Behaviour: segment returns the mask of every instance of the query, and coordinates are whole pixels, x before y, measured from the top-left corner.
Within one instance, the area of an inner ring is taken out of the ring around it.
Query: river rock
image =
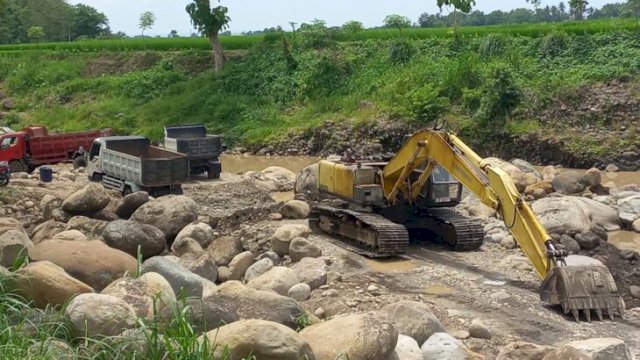
[[[591,356],[587,355],[584,353],[569,345],[564,345],[546,354],[541,360],[594,360]]]
[[[272,181],[276,186],[276,191],[292,191],[296,178],[296,174],[288,169],[276,166],[271,166],[264,169],[260,172],[261,176],[268,181]]]
[[[253,357],[262,360],[296,360],[305,359],[312,360],[316,359],[309,343],[293,330],[280,324],[263,320],[241,320],[221,327],[205,334],[211,346],[215,347],[214,356],[222,358],[223,353],[229,354],[232,359],[243,359]]]
[[[61,206],[63,210],[78,214],[89,214],[97,212],[105,208],[109,204],[110,200],[109,196],[105,189],[100,183],[90,182],[81,189],[73,193],[64,200]]]
[[[217,268],[218,268],[216,262],[210,254],[206,252],[203,252],[197,255],[193,255],[183,256],[179,261],[179,265],[191,272],[199,276],[212,282],[214,282],[218,279]]]
[[[534,360],[543,359],[546,355],[554,350],[554,348],[549,346],[536,345],[536,344],[521,341],[517,341],[508,344],[500,350],[496,360],[518,360],[527,359]]]
[[[315,163],[305,167],[301,170],[297,176],[295,181],[294,190],[296,194],[318,194],[318,185],[319,163]]]
[[[166,241],[164,233],[157,228],[153,226],[129,220],[119,220],[108,223],[103,232],[102,236],[106,244],[112,247],[123,251],[137,258],[139,250],[141,256],[145,259],[158,255],[164,252],[166,248]]]
[[[580,193],[586,189],[586,185],[582,175],[575,171],[566,171],[556,176],[552,181],[553,186],[556,191],[562,194],[568,195]]]
[[[592,168],[588,170],[587,170],[583,176],[582,182],[586,184],[587,186],[591,187],[595,187],[601,185],[601,182],[602,174],[600,170],[596,168]]]
[[[172,241],[183,228],[189,224],[197,220],[197,205],[191,198],[180,195],[168,195],[155,199],[144,204],[133,213],[130,219],[139,222],[154,226],[162,231],[165,235],[168,241]]]
[[[640,286],[638,286],[632,285],[634,286],[630,286],[629,291],[630,295],[635,298],[638,299],[640,299]]]
[[[61,307],[74,297],[80,294],[94,292],[94,289],[66,273],[64,269],[48,261],[33,262],[18,270],[11,287],[16,294],[31,302],[37,307],[43,309],[49,306],[56,308]]]
[[[438,332],[429,337],[429,338],[421,347],[421,349],[424,359],[438,359],[461,360],[466,360],[469,358],[468,354],[468,350],[461,341],[444,332]]]
[[[255,259],[258,261],[267,258],[271,260],[273,264],[274,265],[278,265],[282,262],[282,258],[279,255],[272,251],[268,251],[266,252],[261,254]]]
[[[33,229],[31,233],[31,238],[34,245],[36,245],[45,240],[52,238],[56,234],[65,231],[67,224],[60,222],[52,220],[48,220],[40,224]]]
[[[570,342],[568,345],[573,347],[582,352],[590,356],[595,360],[608,360],[610,359],[629,360],[633,359],[628,348],[623,340],[615,338],[594,338],[590,339]]]
[[[12,218],[8,218],[4,217],[6,218],[0,218],[0,235],[1,235],[10,230],[16,230],[25,234],[26,235],[27,234],[21,223],[21,222],[16,219]]]
[[[217,271],[218,273],[218,277],[217,281],[218,283],[222,283],[227,281],[230,280],[231,273],[229,267],[225,266],[219,266]]]
[[[296,237],[291,241],[289,249],[289,254],[293,262],[297,262],[306,257],[315,258],[322,256],[322,250],[317,246],[313,244],[308,240],[304,238],[300,237]]]
[[[316,289],[327,283],[327,269],[325,261],[319,258],[303,258],[298,263],[294,264],[291,268],[296,275],[300,282],[304,282],[310,286],[312,290]]]
[[[211,243],[213,241],[214,235],[213,229],[207,224],[200,222],[198,223],[193,223],[188,225],[181,230],[176,237],[175,241],[177,241],[184,237],[194,239],[200,244],[202,248],[207,248]]]
[[[272,251],[273,251],[280,256],[288,255],[291,242],[294,238],[299,237],[306,238],[312,233],[308,226],[300,224],[289,224],[278,228],[270,239]]]
[[[471,324],[469,328],[469,332],[470,336],[475,338],[482,339],[491,339],[492,337],[491,331],[479,320],[478,319],[474,319]]]
[[[621,229],[617,211],[610,206],[588,198],[571,196],[567,198],[578,206],[580,206],[590,220],[592,230],[597,227],[601,228],[607,231],[615,231]]]
[[[424,360],[419,344],[411,337],[403,334],[399,334],[397,343],[394,352],[388,360]]]
[[[310,211],[310,207],[306,202],[298,200],[290,200],[283,205],[279,211],[285,218],[294,219],[305,219],[309,217]]]
[[[81,294],[74,298],[69,304],[65,311],[65,315],[69,319],[72,333],[77,337],[88,336],[86,337],[109,336],[114,336],[131,327],[135,324],[136,314],[133,308],[123,300],[110,295],[100,294]]]
[[[439,332],[446,332],[442,324],[427,305],[421,302],[411,301],[401,301],[396,303],[388,305],[381,309],[381,313],[385,314],[390,320],[398,331],[400,333],[410,336],[420,344],[424,343],[432,334]]]
[[[586,232],[591,229],[591,223],[590,219],[584,210],[568,197],[548,197],[539,200],[532,204],[532,209],[544,228],[550,233],[557,233],[561,234],[566,233],[572,234]]]
[[[94,219],[84,216],[74,216],[67,220],[67,226],[64,230],[78,230],[87,236],[91,240],[102,240],[102,235],[105,229],[109,222],[102,220]]]
[[[23,232],[15,229],[11,229],[1,234],[0,237],[0,265],[8,268],[14,266],[21,256],[26,256],[29,248],[33,246],[31,241],[27,235]]]
[[[640,233],[640,219],[636,219],[632,224],[631,229],[636,232]]]
[[[215,239],[207,248],[207,250],[213,257],[216,263],[221,266],[228,266],[232,259],[243,251],[243,246],[242,242],[239,238],[231,236],[224,236]]]
[[[614,164],[610,164],[606,166],[605,171],[610,172],[617,172],[619,171],[619,167]]]
[[[540,173],[537,171],[533,165],[525,160],[516,158],[511,160],[510,163],[517,167],[519,169],[524,173],[532,173],[541,177]]]
[[[339,317],[308,327],[301,331],[300,335],[309,342],[317,359],[336,359],[341,358],[353,360],[388,359],[395,350],[399,333],[386,318],[370,314],[358,314]]]
[[[145,261],[142,266],[142,273],[147,273],[154,272],[159,274],[167,280],[171,286],[177,298],[181,298],[181,296],[201,298],[203,293],[203,288],[202,277],[199,276],[187,270],[178,264],[164,257],[156,256]]]
[[[599,245],[601,240],[599,236],[591,232],[587,232],[585,233],[580,233],[575,236],[575,239],[583,250],[591,250],[595,248]]]
[[[110,295],[121,299],[131,306],[134,310],[137,316],[148,320],[152,320],[155,312],[159,312],[166,308],[173,306],[176,302],[176,297],[170,284],[164,277],[157,273],[150,272],[142,275],[138,278],[132,278],[126,277],[118,279],[101,291],[101,294]]]
[[[246,271],[244,275],[245,281],[249,282],[255,278],[256,278],[272,269],[275,266],[272,260],[268,258],[264,258],[259,260],[250,266]]]
[[[496,217],[496,211],[482,203],[475,195],[470,194],[462,199],[458,207],[467,212],[471,216],[479,217],[484,219],[488,219]]]
[[[290,288],[299,283],[298,278],[293,270],[285,267],[278,266],[271,269],[265,273],[253,279],[247,283],[247,286],[259,290],[270,290],[282,295],[286,296]]]
[[[113,281],[121,277],[126,273],[135,274],[137,270],[137,262],[135,258],[122,251],[114,249],[99,241],[77,241],[47,240],[29,249],[29,257],[34,261],[49,261],[63,268],[68,274],[90,286],[97,291],[100,291]]]
[[[296,320],[306,314],[296,301],[288,297],[279,295],[273,292],[253,289],[248,287],[237,281],[229,281],[218,286],[217,290],[202,299],[206,312],[197,314],[193,317],[206,320],[208,325],[200,323],[199,326],[211,329],[218,325],[222,321],[227,323],[241,319],[259,319],[273,321],[295,329],[299,326]]]
[[[530,195],[534,197],[534,199],[539,199],[545,197],[549,194],[551,194],[554,190],[553,186],[551,182],[545,182],[538,182],[530,185],[525,188],[524,195]]]
[[[617,204],[618,204],[618,214],[621,221],[627,226],[631,226],[636,220],[640,219],[640,195],[636,195],[628,197],[619,200]]]
[[[571,237],[567,235],[562,235],[560,239],[560,243],[564,246],[566,250],[574,254],[576,254],[581,250],[581,246],[580,245],[576,240]]]
[[[123,219],[129,219],[134,212],[140,207],[149,201],[149,194],[144,191],[139,191],[127,195],[122,198],[117,205],[115,209],[116,215]]]
[[[241,280],[249,267],[254,263],[254,258],[253,253],[249,251],[245,251],[237,255],[233,258],[229,264],[229,270],[230,272],[228,280]]]
[[[311,289],[308,284],[304,283],[300,283],[295,285],[290,288],[287,294],[287,296],[297,301],[304,301],[308,299],[310,295],[311,291]]]
[[[191,256],[195,256],[205,251],[196,240],[186,237],[181,237],[183,238],[176,239],[171,246],[171,250],[175,256],[180,257],[187,255]]]
[[[42,212],[44,220],[51,220],[53,216],[53,212],[55,209],[59,209],[62,205],[63,200],[48,194],[45,194],[40,201],[39,207]]]

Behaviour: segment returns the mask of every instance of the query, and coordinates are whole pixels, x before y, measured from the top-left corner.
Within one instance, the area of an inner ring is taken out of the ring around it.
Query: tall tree
[[[576,20],[581,20],[584,18],[584,14],[587,9],[588,4],[589,4],[587,0],[569,0],[569,5],[572,14]]]
[[[212,8],[209,0],[194,0],[186,6],[186,12],[190,15],[193,26],[202,34],[208,37],[212,47],[213,58],[214,62],[214,70],[219,71],[224,67],[225,61],[224,50],[220,41],[219,36],[220,31],[227,28],[231,18],[227,15],[228,8],[220,5]]]
[[[636,27],[640,27],[640,0],[628,0],[626,6],[624,10],[624,15],[626,15],[631,16],[636,18]]]
[[[73,37],[84,36],[94,38],[100,35],[104,32],[108,30],[108,20],[105,14],[90,6],[82,4],[77,4],[72,7],[73,13],[73,21],[71,31]]]
[[[147,29],[151,29],[155,23],[156,18],[152,11],[145,11],[140,15],[139,22],[139,27],[142,31],[142,37],[144,40],[144,31]]]
[[[21,16],[22,8],[17,5],[14,0],[0,0],[0,43],[15,43],[24,41],[26,38],[26,30],[23,24],[22,18]]]
[[[386,16],[384,20],[384,26],[390,28],[396,28],[399,30],[403,29],[401,28],[406,28],[411,27],[411,20],[405,16],[403,16],[395,14],[391,14],[391,15]]]
[[[33,41],[34,40],[38,43],[40,39],[44,37],[45,33],[43,28],[39,26],[32,26],[34,27],[30,27],[27,31],[27,35],[29,39]]]
[[[453,7],[454,17],[454,30],[457,38],[458,32],[458,16],[457,12],[459,11],[463,13],[468,14],[476,3],[475,0],[437,0],[437,4],[441,11],[443,7],[448,6]]]

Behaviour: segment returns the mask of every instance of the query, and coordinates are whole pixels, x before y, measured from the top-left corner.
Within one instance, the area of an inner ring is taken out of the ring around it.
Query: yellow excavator
[[[425,129],[414,133],[389,162],[356,162],[350,155],[337,161],[323,160],[319,163],[318,186],[319,192],[344,201],[347,206],[330,206],[320,203],[313,206],[309,221],[312,230],[328,234],[339,240],[340,245],[370,257],[391,257],[406,254],[410,241],[427,239],[445,243],[455,251],[475,250],[481,246],[484,236],[483,227],[478,220],[461,215],[452,208],[460,202],[463,185],[488,206],[495,209],[543,280],[540,289],[541,300],[552,305],[560,305],[565,315],[571,313],[578,322],[581,310],[588,322],[593,310],[601,321],[605,311],[612,320],[616,313],[622,315],[625,305],[610,271],[599,261],[583,256],[571,255],[552,240],[541,225],[507,173],[487,163],[452,133],[442,130]]]

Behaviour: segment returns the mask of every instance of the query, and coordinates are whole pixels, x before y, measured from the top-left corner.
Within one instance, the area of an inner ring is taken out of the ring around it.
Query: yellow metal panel
[[[319,190],[324,191],[330,193],[334,193],[334,171],[335,163],[330,161],[322,160],[319,164],[319,182],[318,186]]]
[[[334,190],[337,195],[351,199],[353,196],[354,182],[354,178],[356,166],[354,165],[336,164],[334,168],[335,169],[334,176]]]

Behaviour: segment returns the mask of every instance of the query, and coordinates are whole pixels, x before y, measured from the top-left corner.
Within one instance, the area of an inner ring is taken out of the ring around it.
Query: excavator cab
[[[430,176],[429,181],[423,190],[418,201],[418,205],[423,208],[444,207],[452,207],[460,204],[463,187],[461,183],[456,180],[452,175],[439,166],[435,166]]]

